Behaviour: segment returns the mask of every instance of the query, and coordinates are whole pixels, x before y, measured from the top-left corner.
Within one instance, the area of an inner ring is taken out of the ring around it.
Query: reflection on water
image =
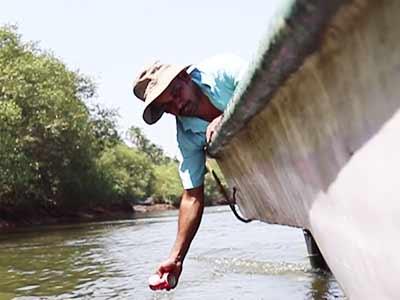
[[[200,231],[193,243],[191,251],[187,258],[179,287],[173,292],[152,292],[147,287],[147,279],[158,263],[167,256],[175,236],[176,228],[176,212],[165,212],[133,220],[87,224],[79,226],[42,227],[0,236],[0,299],[192,299],[344,299],[343,294],[335,280],[330,275],[314,272],[310,268],[301,231],[285,227],[267,225],[262,223],[247,225],[237,222],[226,209],[212,208],[206,211]]]
[[[97,234],[102,234],[95,231],[88,235],[84,228],[74,228],[74,230],[63,229],[47,232],[43,231],[17,234],[8,241],[3,236],[0,251],[0,275],[2,279],[0,284],[1,292],[20,295],[46,295],[57,294],[66,290],[73,290],[89,281],[95,280],[100,275],[113,274],[113,263],[105,253]]]

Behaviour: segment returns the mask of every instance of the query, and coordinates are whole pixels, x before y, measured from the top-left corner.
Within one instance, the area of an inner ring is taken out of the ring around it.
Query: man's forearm
[[[170,257],[176,262],[180,262],[182,263],[189,249],[191,243],[199,227],[201,220],[204,207],[204,191],[203,186],[190,190],[185,190],[183,194],[180,206],[177,237],[174,245],[172,249]]]

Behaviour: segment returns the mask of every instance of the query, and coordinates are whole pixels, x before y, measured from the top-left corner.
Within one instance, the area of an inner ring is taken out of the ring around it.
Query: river
[[[43,226],[12,233],[1,233],[0,238],[0,300],[17,299],[137,299],[155,300],[160,299],[177,300],[274,299],[346,299],[338,284],[333,277],[317,273],[310,269],[302,230],[256,222],[246,224],[238,222],[227,207],[212,207],[206,209],[201,226],[185,262],[179,285],[173,292],[153,292],[147,286],[148,277],[168,254],[176,233],[177,210],[144,214],[134,219],[121,221],[102,222],[63,226]]]

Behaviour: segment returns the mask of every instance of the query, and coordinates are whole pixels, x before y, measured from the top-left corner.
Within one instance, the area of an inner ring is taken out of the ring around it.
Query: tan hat
[[[145,102],[145,106],[143,116],[144,121],[149,124],[153,124],[159,120],[164,112],[161,108],[151,105],[162,93],[177,76],[181,72],[190,66],[182,66],[163,64],[157,61],[152,65],[144,70],[135,81],[133,85],[133,91],[136,97],[137,97]]]

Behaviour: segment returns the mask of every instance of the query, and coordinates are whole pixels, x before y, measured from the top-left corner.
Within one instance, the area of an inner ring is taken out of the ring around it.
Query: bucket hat
[[[162,108],[152,105],[152,104],[167,88],[173,80],[177,77],[179,73],[187,69],[189,66],[180,65],[162,64],[158,61],[157,61],[145,69],[134,82],[133,87],[133,91],[135,96],[145,102],[145,105],[143,113],[143,119],[148,124],[154,124],[160,119],[164,112]]]

